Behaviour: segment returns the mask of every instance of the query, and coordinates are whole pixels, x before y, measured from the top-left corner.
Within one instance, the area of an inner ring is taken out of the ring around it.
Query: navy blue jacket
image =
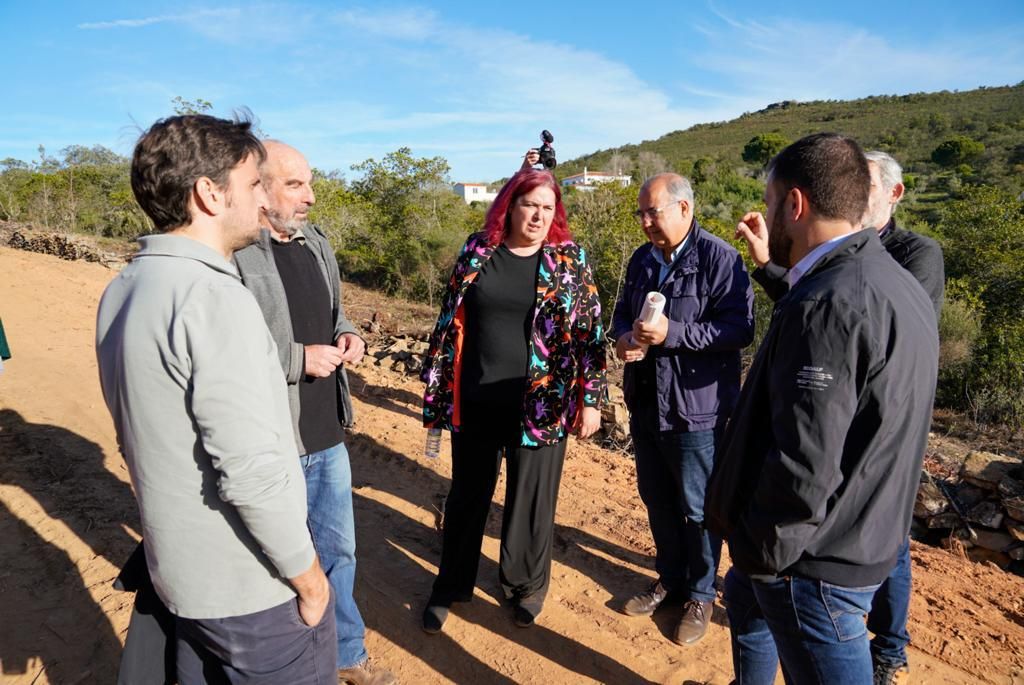
[[[688,244],[676,259],[664,282],[659,285],[660,265],[653,252],[656,248],[648,243],[637,249],[630,259],[622,291],[614,309],[611,331],[615,340],[631,330],[641,311],[646,293],[659,290],[667,299],[665,313],[669,320],[668,336],[661,345],[651,346],[647,353],[655,365],[657,428],[662,431],[694,431],[711,429],[727,420],[737,401],[740,385],[740,350],[751,343],[754,334],[753,292],[743,260],[735,249],[723,240],[705,232],[694,219]],[[638,363],[626,364],[624,372],[624,395],[627,406],[634,414],[640,404],[650,404],[651,397],[639,397]]]

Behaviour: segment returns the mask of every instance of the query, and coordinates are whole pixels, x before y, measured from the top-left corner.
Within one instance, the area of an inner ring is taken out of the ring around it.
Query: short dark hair
[[[161,232],[190,224],[189,197],[195,182],[202,177],[210,178],[218,187],[226,187],[230,171],[251,155],[255,155],[261,164],[265,156],[264,148],[251,130],[252,124],[247,120],[229,120],[198,114],[177,116],[159,120],[141,136],[135,147],[131,167],[131,185],[137,202]]]
[[[770,181],[779,184],[785,193],[795,187],[800,188],[808,197],[816,213],[824,218],[846,220],[855,225],[859,224],[867,208],[871,181],[867,161],[861,148],[854,139],[833,133],[819,133],[804,137],[783,149],[769,163],[767,169]]]

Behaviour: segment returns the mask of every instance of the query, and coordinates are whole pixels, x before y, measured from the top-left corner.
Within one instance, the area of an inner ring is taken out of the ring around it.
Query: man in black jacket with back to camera
[[[932,302],[937,318],[940,314],[944,296],[944,263],[942,251],[938,243],[930,238],[897,226],[894,217],[895,211],[905,192],[901,167],[893,157],[883,151],[870,151],[864,154],[868,161],[871,183],[868,206],[862,223],[865,228],[872,227],[878,231],[882,245],[897,264],[908,271],[922,286]],[[870,644],[874,673],[874,685],[895,685],[908,677],[909,670],[906,647],[910,640],[907,623],[912,585],[909,535],[901,546],[896,564],[875,595],[867,623],[868,628],[874,636]],[[756,222],[751,226],[741,222],[737,228],[737,237],[746,240],[751,258],[757,267],[752,275],[772,300],[777,302],[788,290],[786,269],[770,262],[767,232],[760,232]]]
[[[706,514],[710,528],[728,539],[733,566],[726,578],[725,594],[732,637],[734,667],[740,685],[772,683],[779,660],[788,683],[872,683],[872,663],[864,621],[876,589],[893,567],[906,536],[931,417],[937,369],[938,342],[935,312],[926,292],[908,271],[896,267],[873,228],[859,230],[868,202],[870,179],[868,164],[856,141],[833,134],[815,134],[793,143],[771,161],[765,197],[768,220],[756,212],[744,216],[744,223],[768,238],[771,261],[787,269],[788,292],[780,299],[742,391],[709,486]]]

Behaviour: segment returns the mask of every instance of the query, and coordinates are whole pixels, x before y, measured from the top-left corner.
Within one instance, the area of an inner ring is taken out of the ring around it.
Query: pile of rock
[[[11,235],[8,241],[8,245],[13,248],[55,256],[68,260],[84,260],[90,262],[102,262],[101,256],[94,251],[73,241],[63,234],[48,234],[29,236],[22,232],[16,230]]]
[[[405,334],[384,337],[377,349],[371,351],[370,356],[374,358],[374,364],[378,366],[386,366],[391,370],[410,375],[419,375],[429,345],[427,339]]]
[[[926,540],[937,535],[958,538],[973,558],[991,561],[1000,567],[1024,574],[1024,467],[1020,459],[982,451],[968,453],[957,478],[937,481],[925,475],[918,490],[914,511],[916,536]]]
[[[615,384],[608,384],[608,398],[602,409],[602,429],[607,440],[620,447],[626,447],[630,441],[629,414],[625,404],[622,388]]]

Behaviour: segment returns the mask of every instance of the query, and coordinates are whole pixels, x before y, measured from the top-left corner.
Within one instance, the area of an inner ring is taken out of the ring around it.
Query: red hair
[[[570,241],[571,237],[558,183],[550,172],[530,169],[517,171],[502,188],[487,213],[483,229],[489,246],[497,246],[507,237],[509,229],[509,212],[514,202],[521,196],[528,193],[541,186],[547,187],[553,191],[556,200],[554,217],[545,242],[552,244],[560,244]]]

